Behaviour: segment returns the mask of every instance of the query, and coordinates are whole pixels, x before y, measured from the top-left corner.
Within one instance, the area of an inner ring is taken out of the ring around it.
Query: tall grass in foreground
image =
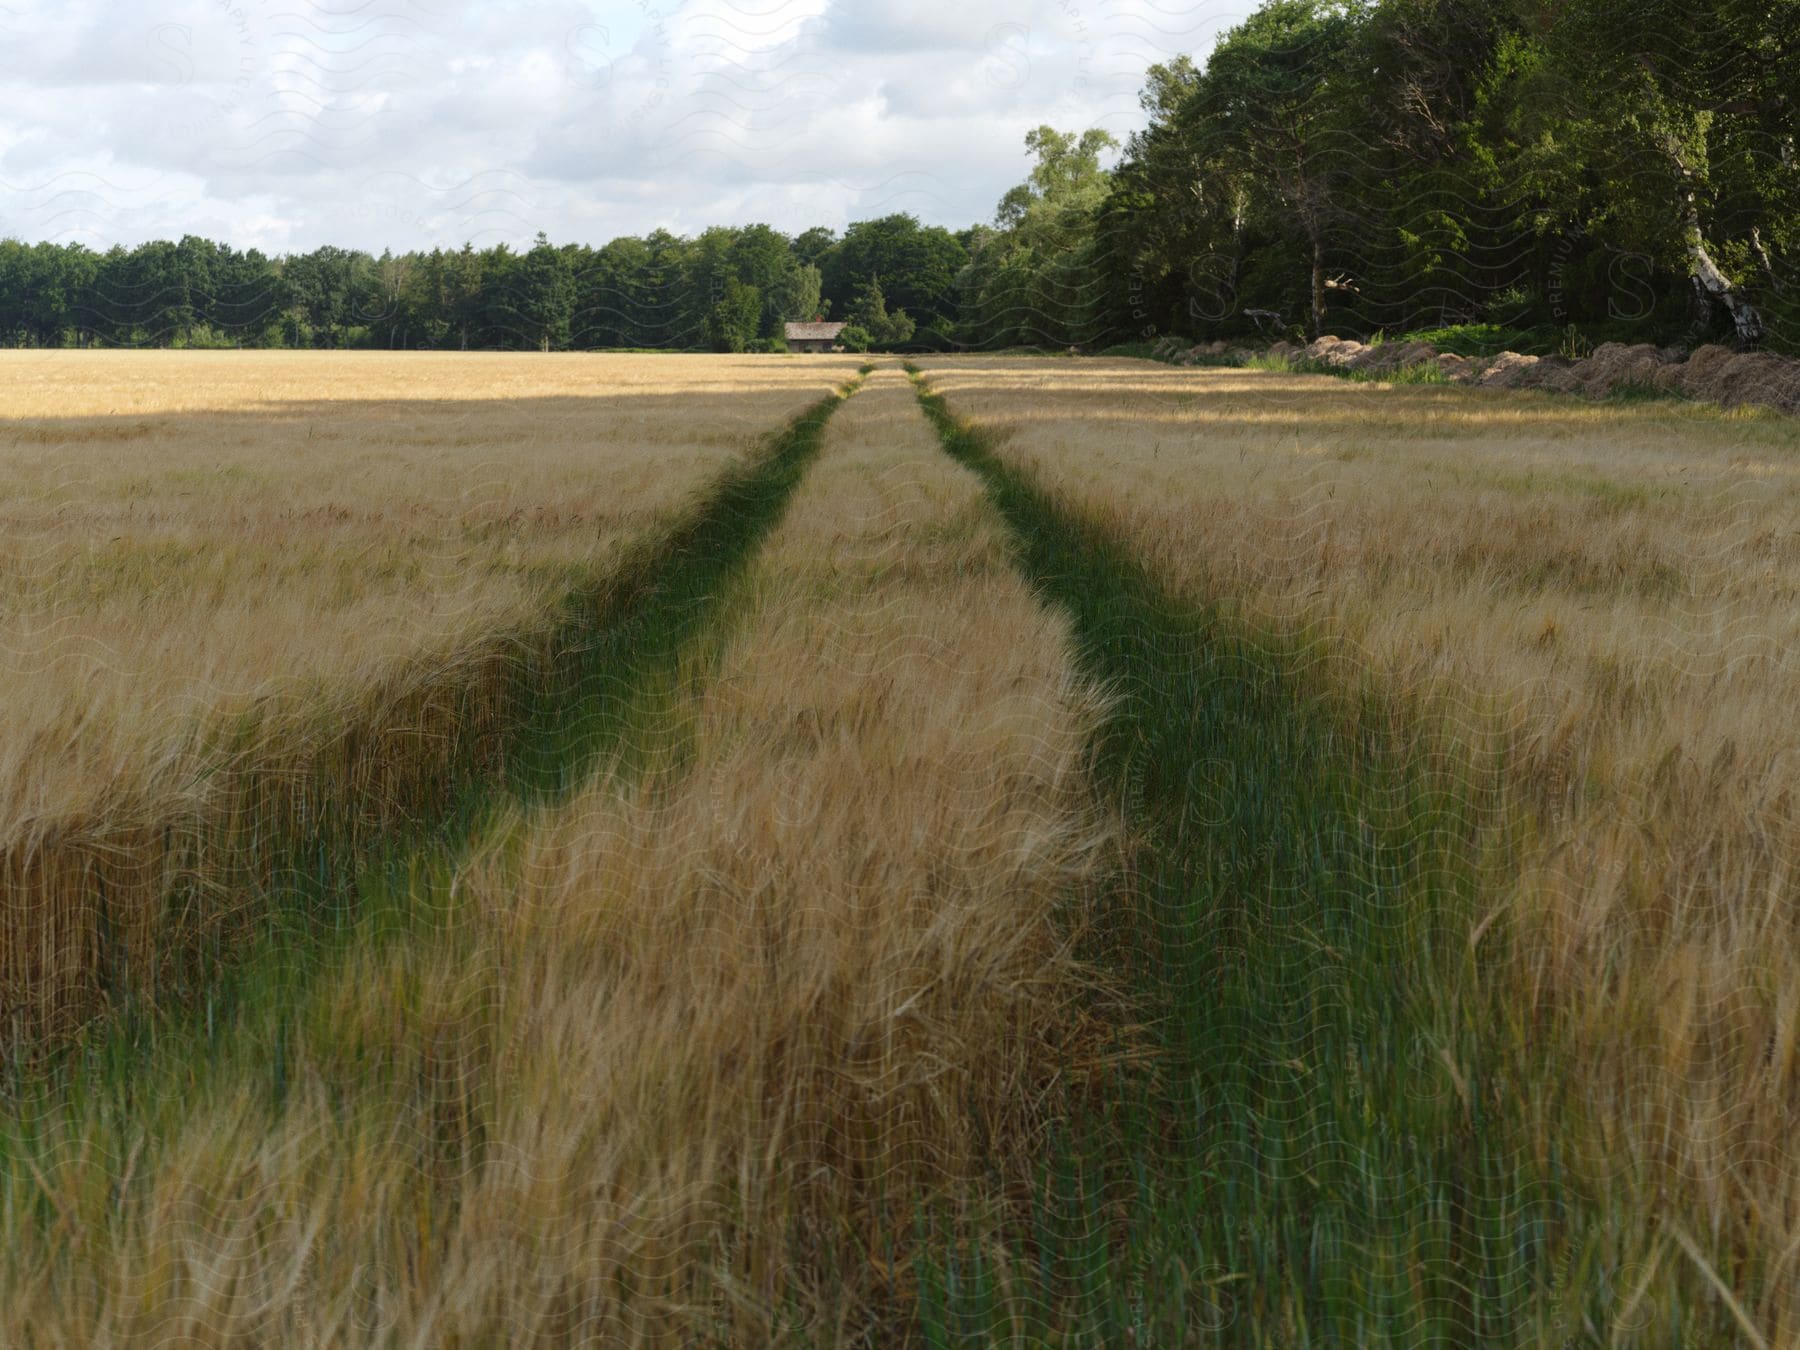
[[[628,757],[569,798],[517,813],[478,856],[405,904],[431,917],[377,941],[354,938],[301,990],[279,1026],[251,1017],[197,1066],[199,1044],[165,1048],[153,1067],[54,1093],[0,1147],[0,1341],[189,1340],[198,1343],[841,1343],[906,1333],[922,1214],[1010,1204],[1076,1074],[1104,1056],[1097,987],[1068,952],[1117,839],[1082,770],[1101,701],[1070,666],[1067,622],[1041,607],[1010,567],[1003,536],[975,481],[939,456],[897,376],[879,377],[834,419],[823,454],[753,568],[710,587],[709,620],[633,698],[640,712],[615,732]]]
[[[1302,1344],[1725,1343],[1748,1327],[1741,1304],[1712,1287],[1715,1256],[1686,1235],[1656,1232],[1640,1200],[1591,1153],[1584,1103],[1564,1046],[1523,1020],[1511,992],[1484,980],[1470,932],[1517,854],[1503,798],[1482,765],[1440,757],[1392,692],[1332,689],[1324,648],[1169,592],[1139,563],[1131,542],[1050,492],[921,384],[921,400],[952,454],[980,471],[1019,539],[1022,566],[1074,615],[1085,667],[1117,693],[1101,743],[1101,778],[1140,824],[1130,897],[1091,951],[1130,976],[1159,1048],[1155,1071],[1078,1117],[1044,1163],[1033,1220],[984,1243],[978,1235],[927,1272],[938,1340],[1016,1338],[1087,1344]]]
[[[263,918],[258,898],[277,885],[325,887],[387,835],[444,815],[465,790],[495,774],[534,689],[576,626],[602,611],[704,483],[745,453],[744,416],[779,422],[849,366],[743,370],[728,379],[653,359],[547,363],[418,358],[310,362],[304,354],[144,357],[83,353],[10,357],[0,452],[0,673],[8,687],[0,740],[0,1060],[77,1028],[97,1011],[139,1001],[200,995],[210,963]]]

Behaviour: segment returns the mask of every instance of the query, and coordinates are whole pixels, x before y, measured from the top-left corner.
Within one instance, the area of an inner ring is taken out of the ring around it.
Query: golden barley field
[[[36,1128],[81,1158],[141,1150],[136,1184],[113,1196],[70,1180],[51,1211],[92,1236],[34,1287],[25,1267],[56,1239],[23,1210],[8,1211],[6,1237],[9,1333],[48,1328],[74,1342],[156,1335],[214,1341],[489,1343],[516,1334],[684,1343],[701,1334],[766,1344],[798,1298],[806,1334],[831,1338],[874,1300],[880,1268],[833,1269],[814,1246],[854,1244],[918,1190],[969,1178],[996,1155],[1021,1174],[1083,1020],[1062,912],[1080,910],[1116,835],[1081,774],[1082,745],[1101,700],[1071,669],[1066,628],[1009,568],[1001,532],[973,477],[939,454],[898,371],[887,371],[840,415],[790,512],[735,588],[706,691],[670,705],[683,742],[630,781],[605,772],[563,805],[509,821],[462,872],[452,928],[351,963],[317,992],[292,1053],[297,1089],[279,1112],[247,1099],[238,1078],[162,1108],[151,1131],[70,1106]],[[428,1104],[414,1099],[413,1063],[437,1082]]]
[[[566,1345],[1792,1343],[1800,1336],[1799,724],[1800,427],[1784,416],[1092,358],[667,356],[17,352],[0,359],[0,587],[7,714],[0,743],[0,1344]]]
[[[1589,1146],[1644,1207],[1633,1219],[1647,1225],[1665,1200],[1710,1232],[1733,1231],[1774,1256],[1770,1288],[1800,1289],[1800,581],[1800,423],[1781,414],[1670,403],[1596,405],[1554,396],[1379,385],[1242,370],[1169,371],[1133,361],[945,360],[922,364],[958,410],[1001,431],[1001,454],[1125,538],[1175,589],[1223,602],[1255,626],[1311,635],[1328,683],[1347,690],[1371,683],[1416,712],[1430,751],[1501,791],[1519,828],[1497,886],[1468,929],[1483,978],[1505,989],[1521,1028],[1552,1026],[1573,1052],[1573,1081],[1593,1114]],[[1800,1335],[1800,1307],[1780,1296],[1785,1334]]]
[[[424,790],[455,737],[480,739],[515,649],[544,634],[555,599],[604,575],[759,435],[831,386],[831,362],[719,371],[679,357],[522,362],[503,357],[216,353],[6,353],[0,449],[0,671],[7,692],[0,781],[0,1022],[68,1021],[93,1007],[97,887],[105,889],[114,939],[147,971],[158,963],[165,897],[184,886],[205,891],[202,907],[230,903],[233,834],[283,829],[308,811],[382,820]]]

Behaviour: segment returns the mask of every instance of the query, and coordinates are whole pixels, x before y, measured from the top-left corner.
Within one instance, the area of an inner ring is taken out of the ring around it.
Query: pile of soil
[[[1644,344],[1605,343],[1580,361],[1505,351],[1492,358],[1471,358],[1439,351],[1427,342],[1369,344],[1327,335],[1305,346],[1279,341],[1265,354],[1326,369],[1385,374],[1409,367],[1435,365],[1451,382],[1496,388],[1545,390],[1601,398],[1625,388],[1668,392],[1729,407],[1748,404],[1800,413],[1800,361],[1767,353],[1741,352],[1719,345],[1704,346],[1691,353]],[[1164,338],[1153,349],[1160,358],[1182,366],[1248,357],[1251,353],[1217,342],[1185,347],[1180,339]]]
[[[1216,359],[1234,353],[1223,340],[1188,347],[1182,339],[1166,336],[1153,345],[1153,353],[1157,358],[1177,365],[1192,366],[1208,359]]]

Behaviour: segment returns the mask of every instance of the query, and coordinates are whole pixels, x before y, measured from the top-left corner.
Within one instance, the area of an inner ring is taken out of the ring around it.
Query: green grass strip
[[[1028,1215],[984,1242],[938,1234],[919,1267],[919,1335],[929,1343],[1026,1339],[1091,1345],[1512,1344],[1601,1340],[1644,1272],[1630,1260],[1630,1219],[1585,1202],[1560,1145],[1566,1100],[1553,1056],[1507,1019],[1505,999],[1482,994],[1467,936],[1499,820],[1480,792],[1396,754],[1379,704],[1360,717],[1320,693],[1305,644],[1250,631],[1217,610],[1166,592],[1119,539],[1070,510],[1004,459],[912,369],[921,405],[949,454],[978,473],[1015,536],[1018,564],[1045,597],[1072,614],[1082,666],[1117,698],[1094,749],[1097,781],[1124,806],[1143,844],[1091,954],[1124,974],[1152,1031],[1152,1066],[1101,1091],[1048,1156]],[[1630,1309],[1633,1332],[1667,1344],[1723,1326],[1662,1288]]]
[[[748,563],[763,538],[775,526],[821,446],[829,416],[861,385],[862,375],[813,406],[774,439],[768,452],[748,467],[730,473],[608,600],[606,613],[572,621],[557,667],[535,681],[521,741],[509,759],[509,786],[524,797],[562,793],[582,780],[598,752],[631,756],[634,732],[650,730],[633,724],[641,694],[714,619],[724,588]]]

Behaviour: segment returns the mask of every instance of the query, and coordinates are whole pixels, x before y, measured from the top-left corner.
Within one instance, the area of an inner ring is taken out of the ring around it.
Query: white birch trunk
[[[1739,341],[1746,345],[1754,344],[1763,336],[1764,328],[1760,316],[1718,267],[1706,247],[1693,194],[1687,194],[1685,232],[1691,274],[1707,294],[1724,305],[1731,316]]]
[[[1748,346],[1760,340],[1765,330],[1760,316],[1719,268],[1706,247],[1693,182],[1693,172],[1678,143],[1670,136],[1665,147],[1682,180],[1682,199],[1684,243],[1689,259],[1690,275],[1698,287],[1712,299],[1724,305],[1730,314],[1740,343]]]

